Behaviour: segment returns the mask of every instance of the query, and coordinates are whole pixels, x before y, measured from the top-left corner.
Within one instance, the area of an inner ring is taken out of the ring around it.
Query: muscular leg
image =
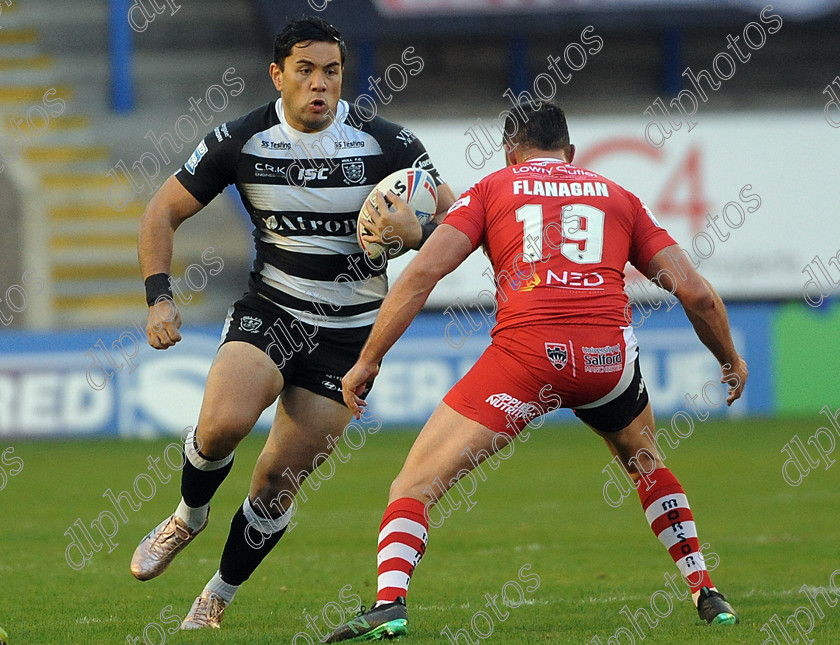
[[[342,404],[302,388],[289,387],[281,398],[268,440],[257,462],[250,488],[251,499],[260,499],[267,508],[284,491],[295,495],[306,477],[314,470],[313,463],[319,453],[330,454],[335,443],[341,436],[351,417],[350,411]],[[279,505],[273,504],[278,513],[287,510],[291,503],[284,494]]]
[[[432,485],[437,478],[449,489],[460,471],[472,469],[473,464],[466,449],[470,448],[474,455],[481,455],[485,459],[509,443],[510,437],[495,432],[455,411],[445,403],[440,403],[417,437],[400,472],[392,483],[389,494],[389,503],[401,498],[411,498],[432,506],[444,494],[434,495],[438,487]]]
[[[190,435],[185,442],[185,461],[181,476],[182,499],[174,514],[165,520],[140,542],[132,558],[131,571],[138,579],[147,580],[160,575],[168,566],[171,561],[206,525],[210,500],[230,470],[236,445],[248,434],[261,413],[278,396],[283,386],[283,377],[263,351],[249,344],[241,342],[229,342],[220,348],[210,370],[195,435]]]
[[[248,498],[232,519],[230,533],[221,558],[219,577],[234,590],[248,578],[285,532],[294,512],[293,501],[305,479],[320,462],[318,455],[329,454],[350,419],[350,411],[343,405],[307,390],[289,385],[280,398],[275,418],[268,439],[255,468]],[[300,493],[304,502],[307,498],[305,493]]]
[[[652,407],[649,401],[642,413],[627,426],[617,432],[602,432],[593,428],[605,441],[613,454],[617,455],[637,487],[645,516],[655,534],[669,552],[690,588],[696,601],[703,586],[714,589],[699,549],[699,541],[692,513],[683,489],[674,475],[663,464],[652,439],[655,429]]]
[[[260,415],[278,396],[283,388],[283,378],[276,366],[261,349],[247,343],[232,341],[221,346],[210,369],[197,425],[197,436],[202,455],[211,460],[222,459],[231,453],[242,439],[249,434]]]
[[[659,468],[664,468],[664,464],[659,456],[656,446],[651,438],[655,430],[655,423],[651,405],[649,401],[643,410],[628,426],[617,432],[602,432],[589,426],[594,431],[603,438],[613,455],[617,456],[634,482],[638,484],[639,480]],[[648,433],[641,432],[648,427]]]
[[[247,343],[235,341],[224,344],[219,350],[210,370],[193,443],[186,446],[187,459],[182,474],[181,488],[183,500],[177,512],[193,530],[203,522],[208,503],[230,470],[234,449],[243,438],[248,435],[262,412],[277,398],[283,387],[283,376],[262,350]]]
[[[398,597],[405,597],[414,568],[423,554],[428,537],[428,511],[460,477],[473,468],[467,449],[486,458],[507,444],[512,438],[497,433],[455,411],[445,403],[441,403],[420,432],[406,459],[404,466],[392,484],[389,495],[389,502],[381,523],[378,544],[378,603],[394,602]]]

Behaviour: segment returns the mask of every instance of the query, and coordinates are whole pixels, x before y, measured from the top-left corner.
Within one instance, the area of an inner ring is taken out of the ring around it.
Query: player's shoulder
[[[623,201],[629,205],[632,209],[640,209],[643,205],[640,199],[633,192],[614,180],[588,168],[571,164],[565,164],[566,170],[569,174],[569,178],[575,181],[590,182],[600,184],[596,194],[599,194],[610,197],[613,201]]]
[[[277,113],[277,101],[271,101],[241,116],[218,127],[214,131],[216,138],[220,140],[220,134],[235,139],[246,139],[255,133],[266,130],[281,122]]]
[[[479,193],[484,191],[497,192],[501,186],[505,186],[509,187],[520,175],[522,171],[521,165],[517,166],[511,166],[509,165],[488,173],[476,182],[470,189],[473,193]],[[510,190],[504,190],[505,194],[510,193]]]
[[[571,164],[567,164],[570,170],[583,180],[596,181],[606,184],[610,188],[617,194],[634,196],[632,192],[614,180],[588,168]]]
[[[357,129],[376,139],[384,147],[401,145],[407,147],[417,139],[416,135],[407,127],[389,120],[364,107],[353,104],[348,104],[345,122]]]
[[[195,175],[198,170],[205,172],[208,166],[221,167],[232,169],[235,165],[239,155],[246,143],[256,133],[270,128],[272,124],[279,122],[274,106],[274,101],[259,107],[244,115],[234,120],[225,122],[216,127],[203,138],[183,167],[189,175]],[[213,163],[200,163],[205,157]],[[178,171],[177,175],[186,179],[186,175]]]

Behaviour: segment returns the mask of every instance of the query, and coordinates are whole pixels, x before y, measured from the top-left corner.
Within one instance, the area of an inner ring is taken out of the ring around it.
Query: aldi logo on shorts
[[[558,371],[563,369],[566,365],[568,360],[568,354],[567,345],[562,343],[551,343],[545,342],[545,348],[547,357],[552,364]]]
[[[583,346],[582,348],[585,370],[586,372],[599,373],[620,372],[623,368],[623,363],[622,352],[619,344],[600,347],[591,347]]]
[[[239,325],[239,329],[242,331],[252,333],[257,333],[262,324],[262,320],[260,318],[249,316],[242,316]]]

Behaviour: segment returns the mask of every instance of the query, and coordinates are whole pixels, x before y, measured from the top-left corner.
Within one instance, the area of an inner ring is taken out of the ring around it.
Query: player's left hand
[[[746,362],[739,355],[733,362],[722,365],[721,370],[722,373],[721,382],[727,386],[728,392],[726,403],[729,406],[742,395],[744,387],[748,377],[748,370]]]
[[[182,337],[179,330],[182,323],[180,313],[174,300],[167,298],[160,298],[149,310],[146,329],[149,345],[156,349],[166,349],[180,341]]]
[[[403,199],[391,192],[387,194],[387,203],[384,194],[378,190],[376,194],[377,209],[371,208],[369,202],[365,202],[364,208],[371,224],[366,227],[371,231],[371,235],[363,235],[362,239],[367,243],[382,243],[386,245],[398,245],[400,249],[404,247],[415,249],[419,248],[422,235],[422,229],[414,211]],[[389,209],[388,201],[391,205]]]
[[[361,397],[367,386],[377,375],[379,371],[379,365],[375,363],[368,363],[360,360],[342,377],[342,393],[344,401],[353,414],[354,418],[359,419],[363,413],[363,409],[367,406],[367,402]]]

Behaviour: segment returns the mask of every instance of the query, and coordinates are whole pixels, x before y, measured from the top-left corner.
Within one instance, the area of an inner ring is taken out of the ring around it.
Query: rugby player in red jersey
[[[562,109],[552,104],[524,103],[508,114],[504,131],[515,133],[504,142],[507,166],[478,182],[451,207],[447,216],[390,291],[357,362],[342,380],[344,401],[357,417],[366,403],[361,397],[367,384],[377,375],[380,361],[420,310],[435,284],[482,245],[495,271],[497,313],[491,343],[470,371],[447,394],[419,434],[391,490],[379,533],[377,605],[332,633],[326,642],[399,636],[407,632],[406,592],[414,569],[425,551],[428,535],[428,511],[451,486],[477,463],[511,442],[530,420],[559,407],[567,407],[603,438],[636,483],[646,519],[675,562],[692,593],[699,616],[709,624],[737,624],[737,612],[715,588],[705,565],[692,513],[680,483],[663,464],[648,428],[655,428],[651,404],[639,368],[637,344],[624,291],[624,271],[627,261],[678,298],[696,333],[719,362],[729,405],[740,397],[749,371],[733,344],[724,305],[712,286],[687,262],[671,261],[682,256],[679,246],[635,195],[596,173],[571,165],[574,155]]]

